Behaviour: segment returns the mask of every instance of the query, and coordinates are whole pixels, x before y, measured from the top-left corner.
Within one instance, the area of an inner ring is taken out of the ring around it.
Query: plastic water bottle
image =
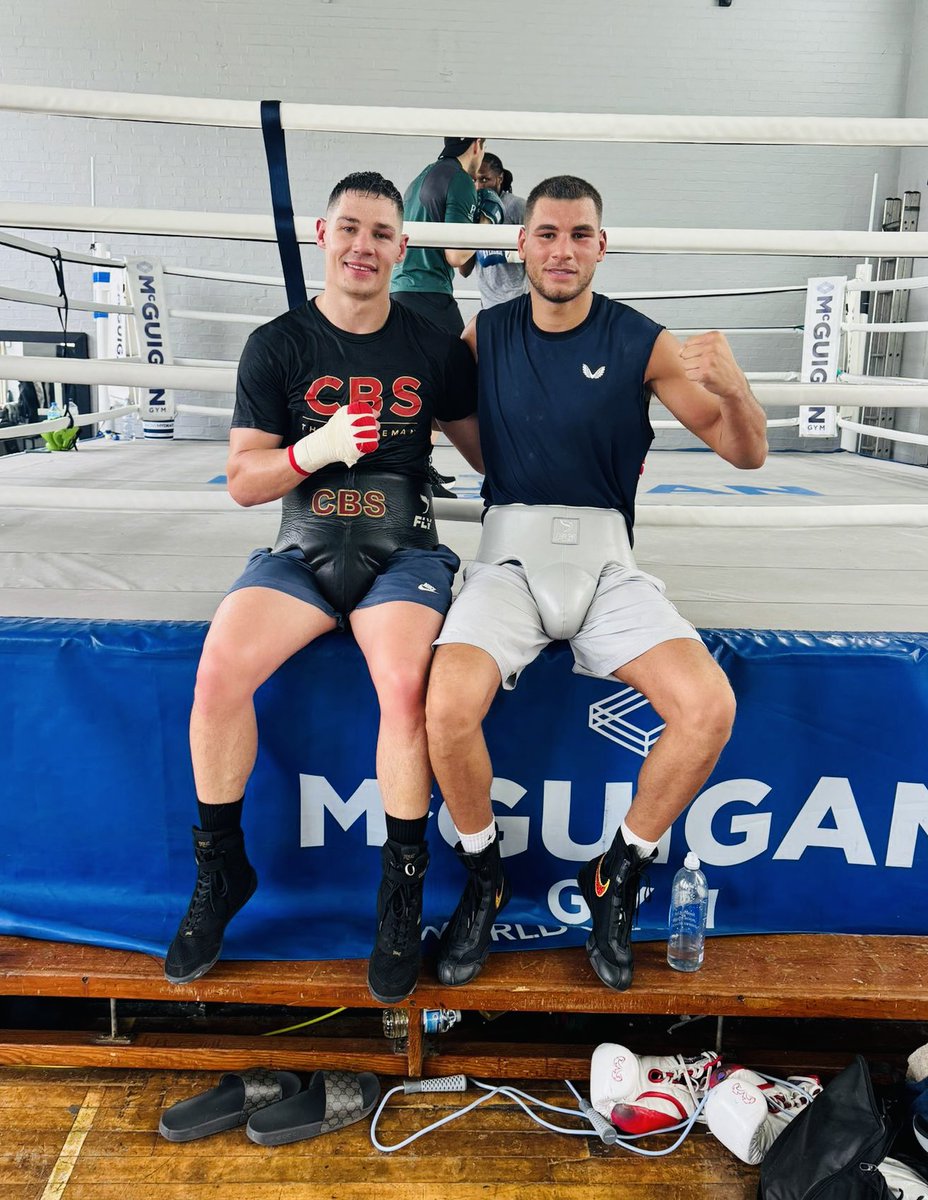
[[[62,415],[55,399],[53,398],[47,407],[45,421],[54,421],[59,419]]]
[[[135,440],[141,436],[141,432],[139,416],[137,412],[134,411],[126,414],[122,421],[122,428],[121,439],[127,441],[131,441]]]
[[[700,868],[700,861],[695,853],[689,852],[684,861],[684,865],[676,874],[673,881],[668,923],[669,934],[668,938],[667,961],[672,968],[682,971],[697,971],[703,963],[705,935],[708,911],[708,888],[706,878]]]

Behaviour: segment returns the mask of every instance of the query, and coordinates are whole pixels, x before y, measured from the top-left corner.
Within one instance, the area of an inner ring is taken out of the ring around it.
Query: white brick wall
[[[0,38],[0,79],[9,83],[261,100],[603,112],[774,115],[924,115],[927,102],[924,0],[735,0],[728,10],[709,0],[595,0],[568,6],[553,0],[476,1],[453,10],[401,0],[276,0],[263,6],[241,0],[163,0],[149,8],[124,0],[30,0],[6,13]],[[495,145],[523,194],[543,175],[569,170],[589,177],[605,193],[607,224],[838,229],[866,227],[873,172],[896,188],[901,160],[924,182],[925,153],[862,149],[503,143]],[[89,159],[95,158],[97,204],[132,207],[268,212],[269,202],[260,132],[133,124],[0,113],[0,199],[71,204],[89,203]],[[288,139],[295,207],[315,215],[337,177],[360,166],[382,170],[402,188],[438,149],[429,139],[293,134]],[[656,256],[610,257],[600,271],[598,286],[672,288],[799,282],[811,274],[854,269],[845,260]],[[641,307],[670,325],[790,324],[802,318],[801,296],[720,301],[652,302]],[[169,262],[277,274],[276,247],[178,239],[110,237],[112,251],[159,253]],[[175,280],[175,306],[276,314],[282,305],[282,291]],[[189,357],[234,358],[245,337],[244,327],[181,322],[174,329],[175,353]],[[743,365],[760,371],[797,367],[799,339],[786,335],[737,341]],[[29,290],[54,291],[48,263],[0,248],[0,281]],[[0,327],[54,329],[54,312],[0,304]],[[79,233],[25,235],[83,250],[89,238]],[[72,294],[89,295],[87,269],[69,269]],[[304,249],[306,274],[321,274],[318,252]],[[74,316],[72,326],[90,329],[92,321]]]

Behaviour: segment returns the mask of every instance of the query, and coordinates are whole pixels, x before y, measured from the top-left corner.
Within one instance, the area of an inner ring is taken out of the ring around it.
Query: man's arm
[[[462,269],[475,257],[475,251],[471,249],[445,249],[444,254],[446,261],[452,268],[456,268],[463,274],[469,274],[470,270],[466,272]]]
[[[477,350],[477,337],[476,333],[477,319],[476,314],[468,323],[462,333],[461,338],[469,348],[476,363],[478,357]]]
[[[480,445],[478,419],[475,413],[459,420],[435,422],[470,465],[480,474],[484,474],[484,467]],[[477,357],[476,328],[478,316],[474,316],[468,323],[461,335],[461,339],[468,348],[475,361]]]
[[[444,223],[471,223],[474,219],[476,199],[476,190],[474,182],[464,170],[455,172],[450,179],[446,196],[443,218]],[[452,248],[444,250],[445,259],[449,266],[458,270],[463,274],[470,274],[475,256],[475,250]],[[462,269],[471,264],[467,272]]]
[[[763,465],[767,455],[766,416],[751,391],[747,380],[734,358],[726,338],[716,330],[693,337],[682,344],[665,329],[656,340],[647,368],[646,382],[674,417],[724,459],[738,468],[755,469]]]
[[[228,492],[240,506],[248,507],[280,498],[301,482],[303,477],[297,473],[291,465],[287,451],[279,448],[283,439],[279,436],[253,429],[233,428],[230,432],[230,445],[227,466]]]
[[[478,421],[475,413],[465,418],[457,421],[439,422],[439,428],[444,432],[455,447],[473,469],[480,474],[484,474],[484,466],[480,446]]]
[[[280,449],[282,438],[278,435],[250,428],[233,428],[230,432],[230,451],[227,464],[228,491],[237,504],[248,507],[280,498],[313,473],[334,462],[342,462],[351,467],[365,454],[377,448],[379,437],[379,426],[369,405],[360,402],[338,408],[322,427],[306,435],[293,445]]]

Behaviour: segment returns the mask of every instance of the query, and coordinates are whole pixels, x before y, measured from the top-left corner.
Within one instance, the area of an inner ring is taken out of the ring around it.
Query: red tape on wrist
[[[290,464],[295,471],[304,477],[308,477],[311,473],[304,470],[298,465],[295,458],[293,445],[288,446],[288,455]]]

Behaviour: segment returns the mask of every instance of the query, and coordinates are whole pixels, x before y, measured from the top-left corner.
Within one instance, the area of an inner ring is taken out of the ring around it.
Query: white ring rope
[[[9,377],[22,381],[29,380],[37,382],[117,385],[234,393],[236,371],[231,368],[197,367],[99,359],[56,359],[40,356],[4,355],[2,361]],[[787,407],[824,404],[835,406],[887,406],[885,388],[876,385],[847,383],[821,384],[761,382],[752,389],[757,400],[763,407]],[[928,384],[914,384],[894,391],[891,408],[928,408]]]
[[[676,506],[643,504],[637,507],[636,522],[640,526],[771,528],[817,527],[826,528],[869,526],[928,526],[928,504],[834,505],[806,508],[779,505],[766,507],[742,505],[727,507],[718,505]],[[26,485],[2,485],[0,489],[0,505],[20,508],[117,511],[196,512],[240,512],[254,513],[276,507],[279,501],[242,510],[226,491],[186,490],[169,491],[102,488],[34,487]],[[458,499],[451,500],[436,499],[434,503],[437,519],[450,521],[479,522],[484,509],[483,501]]]
[[[225,359],[219,360],[188,358],[175,356],[173,361],[175,365],[181,366],[202,367],[211,367],[224,368],[236,370],[238,366],[238,359]],[[94,361],[125,361],[125,359],[120,360],[114,359],[97,359]]]
[[[131,306],[110,304],[94,301],[83,301],[70,299],[66,302],[62,297],[49,294],[36,293],[0,286],[0,299],[26,304],[49,307],[66,308],[76,311],[118,313],[134,315],[135,309]]]
[[[840,375],[841,381],[855,385],[863,383],[874,384],[891,387],[906,387],[919,386],[928,384],[928,380],[908,377],[893,376],[858,375],[843,371]]]
[[[838,427],[854,432],[879,438],[884,440],[928,446],[928,435],[893,429],[860,424],[839,416],[836,419]]]
[[[234,409],[217,405],[213,406],[207,405],[193,405],[180,403],[176,405],[176,412],[206,416],[211,417],[220,417],[231,420]]]
[[[627,228],[613,227],[606,229],[609,253],[663,254],[790,255],[805,257],[928,257],[928,234],[913,232],[887,233],[869,231]],[[0,204],[0,226],[79,231],[101,231],[150,236],[184,236],[214,239],[277,242],[273,218],[266,215],[48,205],[8,202]],[[412,246],[481,249],[514,249],[518,233],[517,226],[410,222],[404,226]],[[315,220],[307,217],[295,218],[296,239],[303,244],[316,244]]]
[[[928,321],[898,322],[883,322],[851,321],[842,323],[841,329],[846,332],[894,333],[905,333],[928,332]]]
[[[609,299],[624,300],[694,299],[719,296],[759,296],[781,293],[806,293],[808,284],[802,285],[762,285],[717,289],[685,289],[654,291],[621,291],[604,293]],[[257,275],[183,266],[164,265],[162,269],[165,276],[201,279],[223,282],[230,282],[269,287],[285,287],[285,280],[280,276]],[[56,256],[56,248],[22,239],[0,232],[0,244],[41,254],[51,258]],[[125,262],[119,259],[96,258],[63,250],[61,254],[63,261],[125,269]],[[456,299],[479,300],[482,294],[477,290],[454,291]],[[325,280],[304,279],[304,285],[308,291],[323,291]]]
[[[920,118],[749,117],[509,112],[470,110],[321,105],[282,102],[280,113],[283,130],[427,136],[480,136],[500,139],[775,145],[896,146],[928,146],[928,120]],[[260,102],[13,85],[0,86],[0,109],[77,117],[260,129]]]
[[[5,376],[22,381],[84,384],[123,385],[147,388],[234,393],[236,373],[234,369],[222,368],[189,367],[132,362],[125,359],[112,360],[96,359],[61,359],[38,356],[3,355],[2,361]]]
[[[253,326],[267,323],[270,318],[267,314],[242,314],[226,312],[214,312],[194,310],[176,309],[171,308],[168,313],[172,318],[213,322],[220,323],[245,324]]]
[[[117,418],[139,411],[139,405],[131,404],[99,412],[72,414],[71,420],[67,416],[54,419],[0,428],[0,440],[34,437],[47,433],[72,427],[81,427],[108,422]]]
[[[35,436],[43,432],[49,432],[67,427],[69,423],[66,417],[51,421],[46,421],[25,425],[0,428],[0,440],[10,440],[20,437]],[[176,412],[231,420],[234,409],[220,405],[193,405],[180,403],[176,405]],[[80,426],[106,422],[138,410],[137,404],[116,409],[108,409],[75,417],[74,424]],[[684,430],[686,426],[675,420],[655,420],[651,422],[653,430]],[[799,417],[766,420],[767,428],[794,427],[799,426]],[[882,430],[865,426],[855,427],[848,424],[848,428],[858,428],[864,431],[882,434]]]
[[[58,248],[25,239],[0,231],[0,245],[5,245],[9,247],[49,258],[56,258],[59,252]],[[61,258],[65,262],[99,266],[115,267],[124,269],[125,265],[124,261],[82,254],[71,250],[60,250]]]
[[[849,279],[845,285],[845,292],[883,292],[903,290],[915,290],[928,288],[928,276],[918,276],[884,280],[862,281]]]

